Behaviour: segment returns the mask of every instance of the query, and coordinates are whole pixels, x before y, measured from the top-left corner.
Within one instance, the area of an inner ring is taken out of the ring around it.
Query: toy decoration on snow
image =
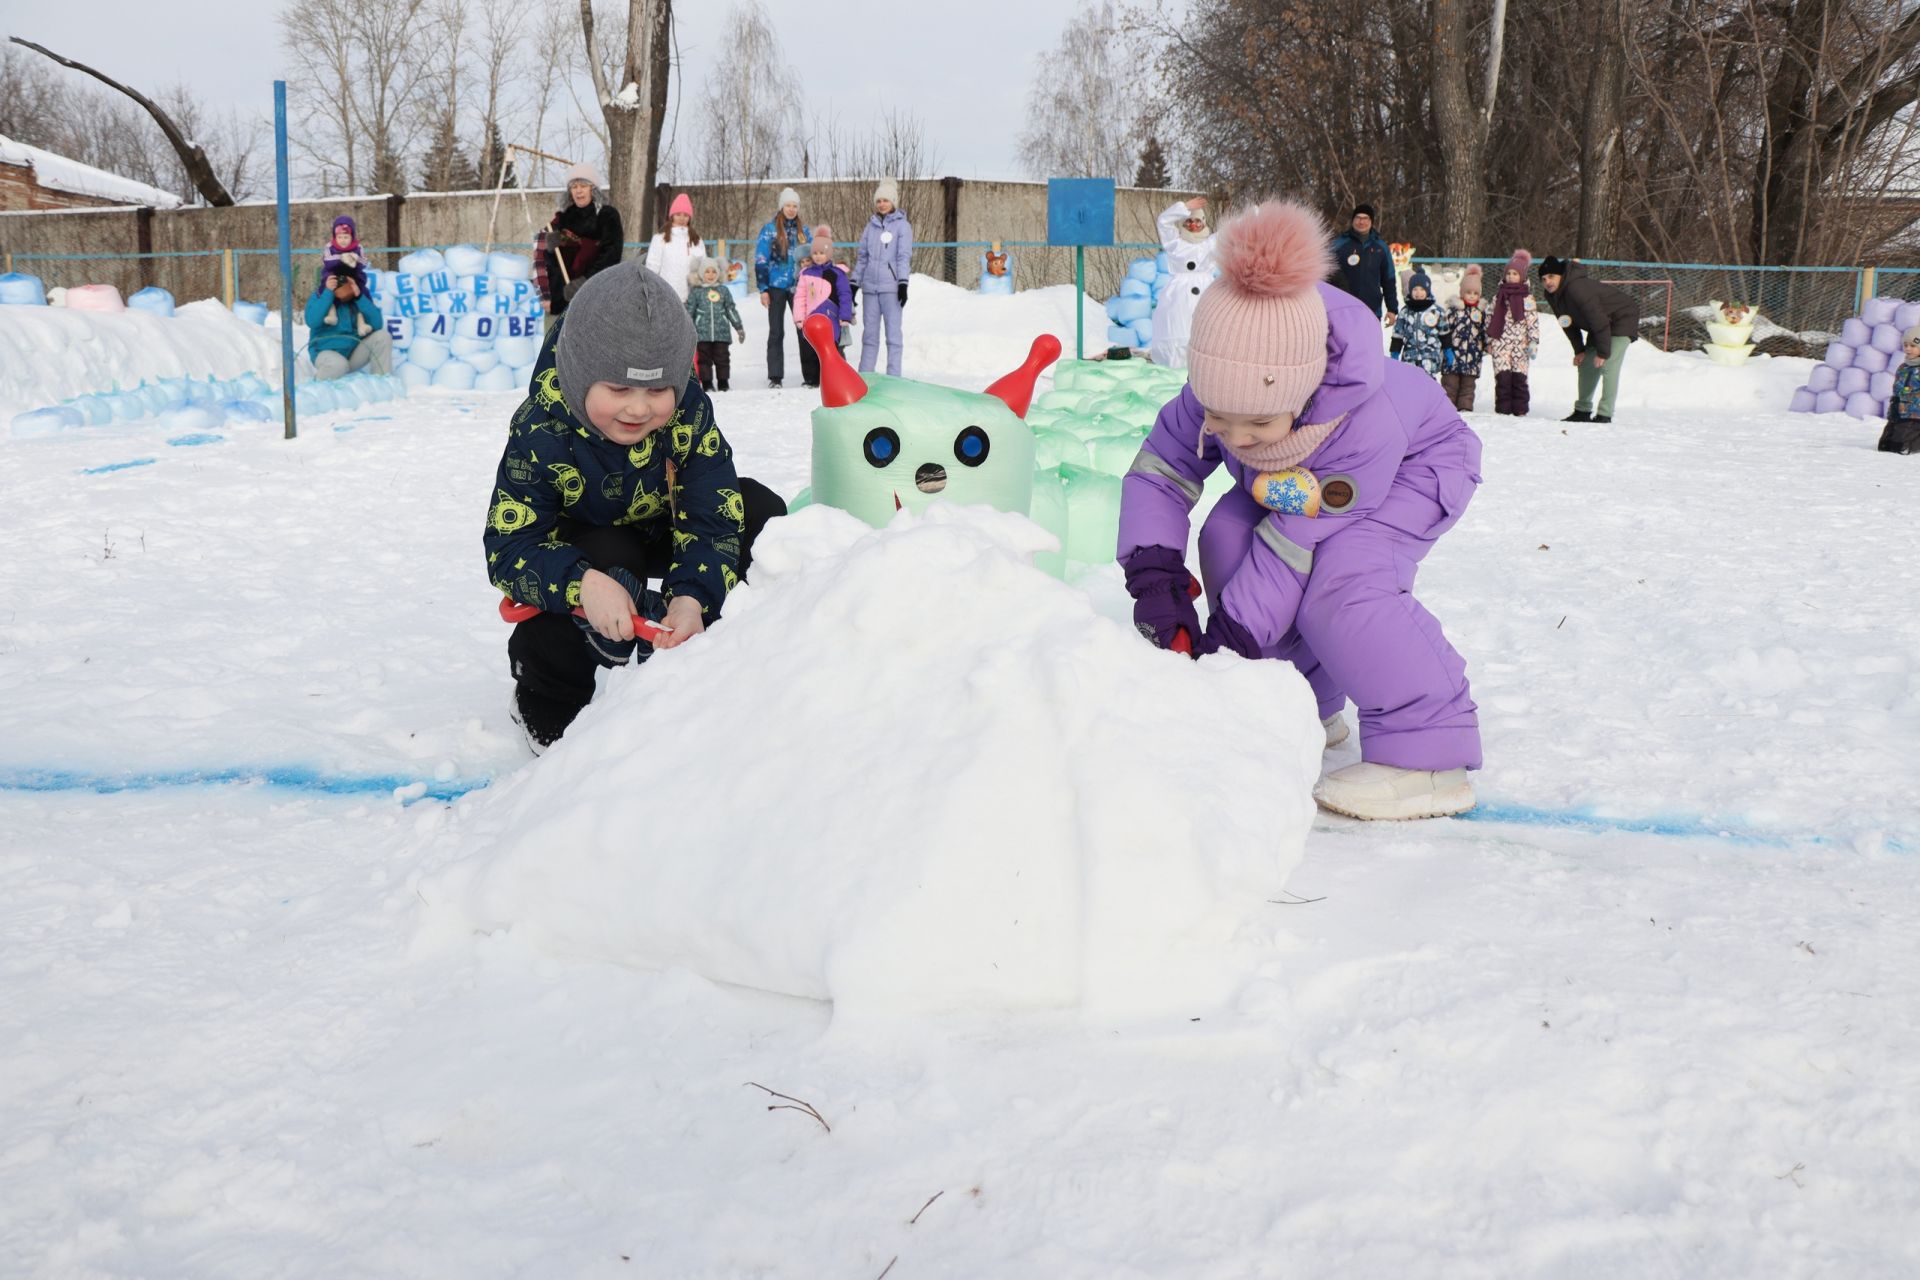
[[[1042,570],[1064,577],[1070,564],[1101,565],[1111,561],[1118,531],[1121,478],[1132,465],[1159,411],[1184,383],[1184,373],[1138,360],[1079,360],[1054,367],[1054,388],[1034,399],[1036,378],[1059,356],[1059,342],[1049,334],[1036,339],[1023,366],[980,394],[852,370],[831,346],[830,328],[823,317],[811,319],[802,331],[822,354],[822,407],[813,412],[812,487],[796,497],[791,510],[813,503],[845,509],[875,527],[885,525],[899,509],[920,511],[937,500],[982,504],[1027,515],[1061,541],[1061,551],[1035,557]]]
[[[1710,359],[1721,365],[1739,366],[1747,361],[1753,351],[1752,332],[1760,316],[1754,308],[1743,302],[1711,300],[1709,305],[1716,318],[1705,322],[1710,340],[1702,347]]]
[[[1026,514],[1032,506],[1034,478],[1034,437],[1023,421],[1039,373],[1059,356],[1060,343],[1049,334],[1035,339],[1026,363],[979,394],[881,374],[861,375],[848,364],[832,341],[832,324],[825,316],[810,316],[802,331],[820,357],[822,405],[812,415],[812,485],[793,506],[809,501],[840,508],[879,528],[899,510],[921,511],[936,500],[975,504]]]
[[[1884,297],[1868,300],[1860,316],[1845,321],[1837,340],[1828,345],[1823,361],[1812,370],[1807,383],[1794,392],[1789,408],[1794,412],[1844,412],[1857,419],[1885,417],[1902,355],[1904,331],[1920,322],[1920,303]]]
[[[1184,368],[1193,313],[1203,292],[1217,274],[1211,263],[1215,240],[1206,216],[1204,198],[1196,197],[1191,201],[1176,201],[1156,219],[1170,280],[1161,290],[1152,313],[1150,355],[1155,363],[1172,368]]]
[[[533,261],[525,255],[496,251],[489,254],[472,245],[454,245],[443,252],[425,248],[400,258],[397,271],[368,270],[370,293],[392,339],[397,373],[409,387],[431,386],[456,389],[515,390],[528,386],[544,335],[545,305],[533,280]]]
[[[980,258],[981,273],[977,289],[980,294],[994,296],[1010,296],[1015,292],[1012,255],[1002,247],[1002,241],[995,240]]]

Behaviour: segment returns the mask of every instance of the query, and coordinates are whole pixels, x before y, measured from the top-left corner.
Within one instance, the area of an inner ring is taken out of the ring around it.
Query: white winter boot
[[[1350,730],[1341,713],[1337,712],[1322,720],[1325,736],[1325,748],[1331,749],[1339,746],[1350,738]]]
[[[1467,770],[1425,771],[1364,762],[1339,769],[1325,776],[1314,789],[1315,801],[1330,811],[1365,820],[1406,820],[1452,815],[1472,809],[1476,802]]]

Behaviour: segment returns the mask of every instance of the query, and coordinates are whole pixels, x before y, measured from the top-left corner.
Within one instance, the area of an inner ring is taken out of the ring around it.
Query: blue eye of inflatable
[[[968,467],[977,467],[985,461],[990,451],[990,442],[985,432],[977,426],[968,426],[955,438],[954,451],[957,460]]]
[[[896,432],[886,427],[877,427],[867,434],[863,443],[863,454],[867,462],[875,468],[885,468],[898,458],[900,450],[900,441]]]

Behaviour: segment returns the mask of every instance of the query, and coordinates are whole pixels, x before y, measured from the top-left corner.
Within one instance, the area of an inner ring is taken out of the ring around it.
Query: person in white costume
[[[1185,367],[1192,318],[1202,292],[1211,284],[1215,274],[1211,260],[1215,240],[1205,212],[1206,198],[1196,197],[1188,201],[1175,202],[1159,215],[1157,223],[1170,274],[1153,313],[1150,358],[1156,364],[1171,367]]]
[[[693,207],[689,196],[684,192],[676,195],[670,207],[668,228],[652,237],[645,259],[646,268],[665,279],[684,303],[688,290],[689,269],[693,258],[705,255],[705,247],[699,235],[692,227]]]

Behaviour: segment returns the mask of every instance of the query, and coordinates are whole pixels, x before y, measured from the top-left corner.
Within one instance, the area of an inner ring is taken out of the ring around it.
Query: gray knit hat
[[[875,203],[883,199],[893,204],[897,207],[899,202],[899,193],[897,181],[889,176],[879,180],[874,191],[873,199]]]
[[[692,369],[696,338],[692,321],[670,284],[637,261],[624,261],[586,280],[564,312],[556,352],[557,379],[568,406],[584,421],[585,394],[596,381],[640,388],[684,389]]]

